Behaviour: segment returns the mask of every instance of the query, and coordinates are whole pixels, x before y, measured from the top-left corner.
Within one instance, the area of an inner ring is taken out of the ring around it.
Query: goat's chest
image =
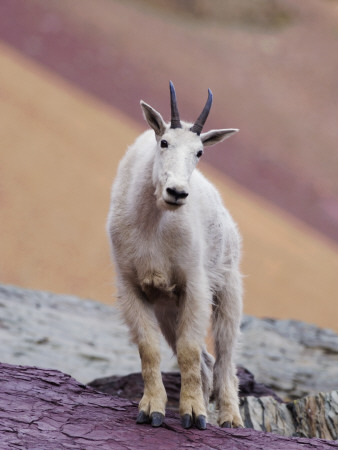
[[[174,298],[185,288],[187,273],[187,265],[189,260],[192,255],[191,248],[191,243],[184,230],[179,231],[174,227],[160,228],[154,229],[150,232],[139,227],[134,233],[134,237],[139,243],[133,247],[133,260],[132,264],[137,275],[138,282],[142,290],[149,299],[157,297],[161,294],[169,298]]]
[[[131,240],[131,244],[138,242],[133,248],[135,261],[137,265],[141,264],[159,266],[178,265],[184,256],[185,256],[188,246],[184,236],[185,233],[181,233],[177,230],[173,229],[164,230],[162,229],[144,230],[139,227],[138,229],[134,229],[133,237]]]

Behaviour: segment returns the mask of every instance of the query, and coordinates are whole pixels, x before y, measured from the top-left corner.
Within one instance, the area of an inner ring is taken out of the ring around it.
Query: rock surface
[[[98,377],[106,376],[115,373],[123,375],[141,370],[140,360],[137,348],[130,344],[128,332],[120,317],[117,309],[91,300],[81,299],[75,296],[61,295],[40,291],[29,290],[7,285],[0,285],[0,340],[2,344],[0,348],[0,361],[12,364],[33,365],[41,367],[57,369],[70,374],[81,382],[86,383]],[[162,370],[170,371],[177,368],[176,361],[165,342],[162,342]]]
[[[256,430],[272,432],[285,436],[315,437],[332,440],[338,440],[338,391],[306,397],[286,404],[268,388],[261,384],[256,382],[252,374],[244,368],[238,367],[238,373],[241,402],[240,411],[246,428],[252,428]],[[113,376],[95,380],[88,385],[99,391],[138,402],[143,395],[143,381],[140,373],[135,373],[123,377]],[[180,386],[180,374],[176,372],[161,373],[168,397],[167,408],[178,412]],[[217,412],[215,408],[215,404],[212,400],[209,407],[208,422],[217,426]]]
[[[322,392],[330,392],[338,389],[338,335],[330,330],[322,329],[312,325],[297,321],[287,320],[259,319],[245,315],[242,322],[242,340],[238,363],[248,369],[254,374],[257,381],[262,383],[274,390],[280,397],[286,400],[299,398],[310,394]]]
[[[265,397],[257,398],[250,396],[243,398],[240,409],[245,427],[276,433],[285,436],[290,436],[317,437],[325,439],[334,440],[338,440],[338,391],[333,391],[329,393],[320,393],[287,403],[280,403],[271,397]]]
[[[285,435],[317,436],[337,440],[337,422],[338,412],[337,399],[338,377],[338,336],[329,330],[325,330],[297,321],[262,319],[245,316],[242,325],[242,343],[238,361],[255,374],[255,378],[247,371],[242,372],[242,390],[247,389],[246,396],[255,389],[258,399],[250,396],[242,400],[241,412],[246,425],[259,430],[271,431]],[[0,285],[0,361],[13,364],[34,365],[47,368],[51,367],[70,374],[84,383],[99,377],[105,377],[112,374],[123,375],[140,371],[140,362],[137,350],[129,341],[128,332],[121,320],[116,308],[76,297],[23,289],[11,286]],[[178,370],[176,360],[166,344],[162,342],[162,371]],[[285,400],[301,399],[284,405],[270,395],[272,391],[262,391],[258,394],[258,387],[268,386]],[[178,379],[170,379],[167,388],[177,406],[178,397]],[[133,399],[138,400],[143,392],[140,384],[134,384]],[[215,412],[211,403],[210,420],[215,421]],[[121,391],[121,377],[117,377],[115,381]]]
[[[120,376],[114,375],[107,377],[96,379],[89,383],[90,386],[99,391],[131,400],[137,402],[139,401],[143,393],[143,381],[141,373],[135,373],[125,376]],[[277,403],[283,402],[272,390],[261,384],[256,382],[253,375],[249,371],[242,367],[238,367],[237,372],[239,379],[239,391],[240,397],[251,396],[257,397],[270,396],[275,399]],[[180,393],[181,377],[179,372],[162,372],[162,379],[167,392],[168,400],[167,406],[171,409],[178,410],[178,406]]]
[[[247,429],[223,429],[209,425],[207,430],[201,431],[196,429],[184,430],[180,425],[178,416],[170,411],[165,419],[165,424],[160,428],[153,428],[147,425],[136,425],[137,408],[136,404],[124,399],[100,393],[79,383],[69,376],[57,371],[0,364],[0,449],[18,448],[33,449],[99,449],[168,449],[177,448],[216,449],[246,449],[263,448],[283,450],[285,448],[293,450],[302,449],[327,449],[336,448],[336,443],[324,440],[300,438],[288,438],[269,433],[265,433]]]
[[[329,439],[338,440],[338,390],[327,393],[321,393],[311,396],[307,396],[288,405],[295,421],[296,432],[301,436],[314,436]]]
[[[0,361],[14,364],[35,365],[46,368],[51,367],[70,374],[85,384],[96,378],[108,376],[112,374],[123,375],[140,371],[140,362],[137,349],[130,343],[127,329],[123,324],[116,308],[93,301],[80,299],[74,296],[58,295],[45,292],[29,290],[11,286],[0,285],[0,339],[2,343],[0,350]],[[242,325],[242,342],[238,356],[238,364],[250,370],[255,376],[256,381],[269,387],[284,399],[293,399],[320,392],[330,392],[338,388],[338,335],[333,332],[300,322],[283,320],[261,319],[245,316]],[[176,359],[166,344],[162,342],[162,371],[171,371],[177,369]]]

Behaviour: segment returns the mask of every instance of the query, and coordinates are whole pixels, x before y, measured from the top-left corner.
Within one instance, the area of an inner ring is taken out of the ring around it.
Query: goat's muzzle
[[[165,191],[164,199],[167,204],[176,207],[181,206],[186,203],[185,202],[185,201],[189,194],[184,190],[179,190],[174,187],[167,187]]]

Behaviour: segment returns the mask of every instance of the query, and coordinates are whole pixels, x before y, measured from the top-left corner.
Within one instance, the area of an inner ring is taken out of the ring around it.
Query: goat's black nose
[[[185,199],[189,194],[187,192],[183,191],[178,191],[174,188],[167,188],[166,190],[169,195],[173,197],[175,197],[176,200],[181,199]]]

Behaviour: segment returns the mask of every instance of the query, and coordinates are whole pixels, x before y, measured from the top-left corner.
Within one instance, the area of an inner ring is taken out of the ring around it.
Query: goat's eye
[[[199,150],[196,155],[199,159],[202,155],[203,153],[203,151],[202,150]]]
[[[162,147],[160,148],[167,148],[168,146],[168,142],[165,140],[161,140],[160,146]]]

